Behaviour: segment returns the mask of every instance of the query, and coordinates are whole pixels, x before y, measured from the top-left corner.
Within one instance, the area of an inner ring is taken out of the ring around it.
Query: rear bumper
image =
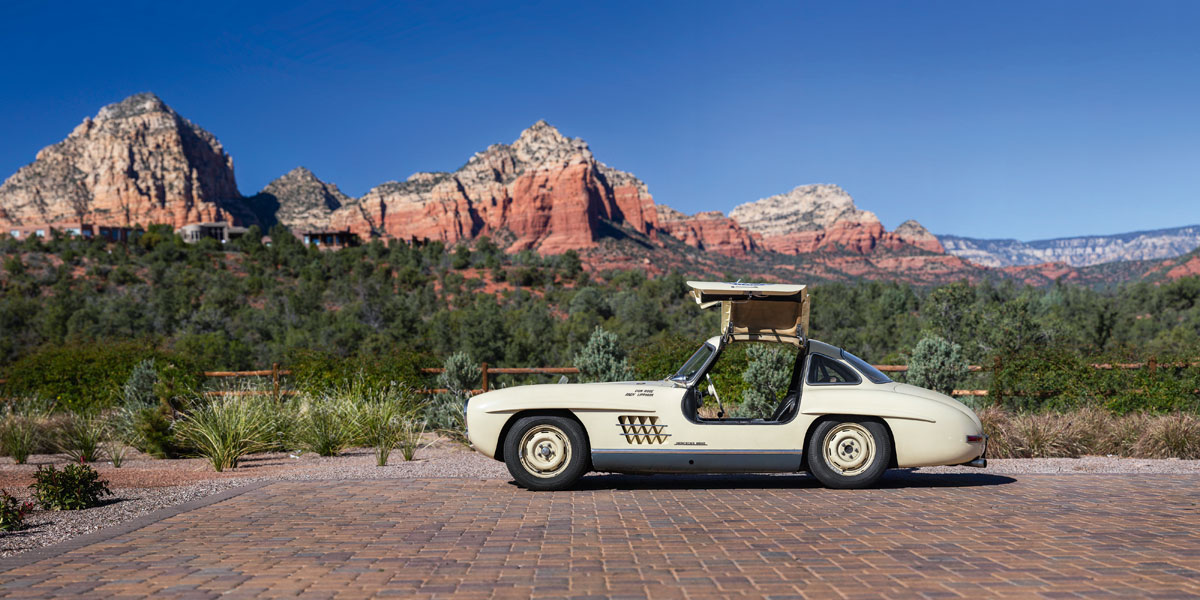
[[[987,435],[983,435],[982,448],[977,458],[957,466],[967,466],[979,468],[986,468],[987,464],[986,456],[986,452],[989,439]]]

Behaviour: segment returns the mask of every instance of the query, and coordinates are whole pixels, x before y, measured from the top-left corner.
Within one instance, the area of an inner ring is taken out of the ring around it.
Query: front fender
[[[474,450],[495,459],[503,427],[515,414],[530,411],[568,411],[575,414],[594,412],[654,413],[655,409],[638,392],[649,388],[674,387],[663,382],[620,382],[614,383],[528,385],[502,389],[475,396],[468,402],[466,414],[468,437]]]

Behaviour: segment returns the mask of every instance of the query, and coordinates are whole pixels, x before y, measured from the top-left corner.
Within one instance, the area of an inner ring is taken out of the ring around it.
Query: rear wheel
[[[581,426],[575,420],[554,416],[522,417],[511,427],[504,441],[504,459],[510,473],[520,487],[537,491],[545,491],[566,489],[572,485],[586,472],[589,450],[588,442]]]
[[[826,487],[841,489],[856,489],[869,487],[876,483],[887,468],[891,460],[892,444],[887,428],[878,421],[832,419],[821,423],[815,428],[809,440],[807,449],[809,470]]]

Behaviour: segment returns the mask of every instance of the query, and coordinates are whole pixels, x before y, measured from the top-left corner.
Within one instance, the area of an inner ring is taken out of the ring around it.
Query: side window
[[[857,384],[861,381],[857,374],[845,365],[833,359],[820,354],[812,354],[807,379],[808,384],[822,385],[837,384]]]

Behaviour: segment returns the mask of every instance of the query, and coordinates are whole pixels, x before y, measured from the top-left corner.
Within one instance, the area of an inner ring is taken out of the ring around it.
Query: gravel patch
[[[386,467],[377,467],[371,449],[355,449],[337,457],[321,457],[308,453],[266,453],[249,456],[235,470],[217,474],[201,459],[160,460],[132,453],[119,470],[104,462],[93,465],[115,492],[105,505],[82,511],[36,511],[27,518],[27,530],[0,533],[0,558],[50,545],[165,508],[257,481],[353,479],[470,478],[510,480],[505,464],[486,458],[456,443],[440,442],[419,452],[415,460],[406,462],[397,450]],[[1082,473],[1177,474],[1200,475],[1200,460],[1140,459],[1090,456],[1076,459],[989,459],[987,469],[964,467],[923,467],[915,471],[922,473],[1058,474]],[[20,498],[29,499],[27,487],[38,464],[66,464],[62,456],[42,455],[31,457],[29,465],[14,465],[8,458],[0,459],[0,486]]]
[[[230,478],[170,487],[113,489],[114,496],[106,497],[104,505],[85,510],[73,511],[36,511],[26,517],[27,529],[0,534],[0,557],[6,557],[60,542],[107,527],[128,521],[160,509],[221,492],[244,484],[246,480]],[[22,489],[22,494],[13,493],[19,498],[29,499]]]

